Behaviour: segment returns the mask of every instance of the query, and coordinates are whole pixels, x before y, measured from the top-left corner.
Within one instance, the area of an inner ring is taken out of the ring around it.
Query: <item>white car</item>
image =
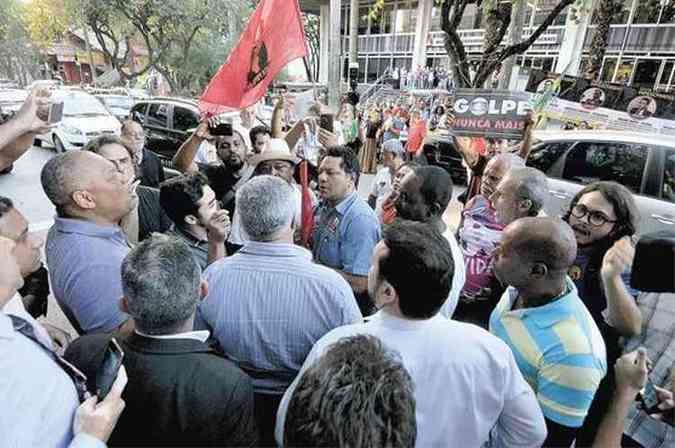
[[[634,194],[641,217],[639,235],[662,230],[675,231],[675,137],[654,134],[614,131],[589,130],[585,131],[534,131],[535,143],[526,165],[542,170],[548,177],[551,196],[544,210],[551,216],[559,216],[566,212],[574,195],[586,185],[599,180],[615,181],[629,188]]]
[[[71,90],[57,90],[52,92],[51,102],[64,102],[63,119],[47,134],[37,136],[37,140],[54,146],[57,152],[63,152],[67,150],[80,149],[95,137],[106,134],[120,136],[121,124],[97,98],[83,91]]]

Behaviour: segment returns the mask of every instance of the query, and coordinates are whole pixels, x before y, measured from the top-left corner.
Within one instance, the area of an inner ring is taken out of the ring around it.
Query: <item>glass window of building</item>
[[[601,77],[602,81],[611,82],[615,71],[617,62],[616,58],[606,58],[602,70]]]
[[[665,4],[663,6],[662,12],[661,14],[660,23],[675,23],[675,0],[665,0]]]
[[[627,24],[633,0],[624,0],[620,7],[617,11],[613,16],[612,20],[612,24]]]
[[[441,8],[439,7],[433,7],[432,10],[430,29],[432,31],[440,31],[442,30],[441,25]]]
[[[638,60],[638,61],[635,67],[635,76],[634,74],[632,85],[640,87],[650,88],[654,87],[661,63],[661,60],[649,59],[651,60]]]
[[[360,7],[359,10],[358,35],[363,35],[367,34],[368,28],[368,22],[369,20],[368,16],[369,12],[369,7]]]
[[[395,33],[414,33],[417,19],[417,15],[418,1],[399,1],[396,14]]]
[[[376,81],[378,77],[378,63],[377,59],[373,58],[369,58],[368,61],[367,65],[366,80],[367,83],[372,83]]]
[[[467,5],[459,26],[459,29],[475,29],[480,28],[480,11],[474,3]]]
[[[675,67],[675,63],[673,62],[666,62],[664,65],[664,69],[663,69],[661,77],[659,81],[659,85],[663,87],[665,87],[669,85],[669,80],[671,79],[671,75],[673,72],[673,68]]]
[[[659,0],[642,0],[637,3],[637,5],[634,16],[633,23],[640,24],[657,23],[658,21],[661,9],[661,5]]]
[[[394,15],[394,4],[385,4],[384,8],[379,12],[375,18],[371,18],[370,30],[370,34],[388,34],[392,33],[392,26]]]

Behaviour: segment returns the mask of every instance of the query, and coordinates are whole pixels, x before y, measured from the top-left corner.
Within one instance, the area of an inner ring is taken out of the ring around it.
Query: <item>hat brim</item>
[[[252,166],[257,167],[260,163],[268,161],[273,161],[278,160],[287,161],[293,164],[293,165],[297,165],[301,160],[297,157],[287,153],[274,151],[266,151],[251,158],[249,162]]]

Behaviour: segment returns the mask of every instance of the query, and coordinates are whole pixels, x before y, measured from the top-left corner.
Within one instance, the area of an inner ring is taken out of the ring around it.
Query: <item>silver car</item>
[[[618,182],[633,191],[641,216],[640,234],[661,230],[675,231],[675,138],[656,134],[644,134],[628,132],[591,130],[587,131],[535,131],[535,142],[527,164],[540,170],[548,175],[551,197],[549,203],[545,205],[545,211],[551,216],[558,216],[565,212],[575,194],[585,186],[593,182],[603,180]]]

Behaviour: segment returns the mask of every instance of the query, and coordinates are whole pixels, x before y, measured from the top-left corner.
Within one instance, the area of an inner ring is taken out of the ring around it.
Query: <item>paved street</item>
[[[0,176],[0,194],[11,198],[17,206],[30,222],[30,229],[46,239],[47,231],[52,224],[54,215],[54,209],[42,190],[40,179],[40,173],[43,166],[55,153],[52,149],[33,147],[16,163],[13,172],[8,175]],[[61,328],[68,330],[71,334],[76,335],[74,330],[51,296],[47,321]],[[454,199],[446,213],[446,221],[454,228],[458,225],[460,206]],[[359,187],[359,194],[367,200],[375,175],[362,175]],[[454,198],[465,189],[457,186],[454,190]]]

